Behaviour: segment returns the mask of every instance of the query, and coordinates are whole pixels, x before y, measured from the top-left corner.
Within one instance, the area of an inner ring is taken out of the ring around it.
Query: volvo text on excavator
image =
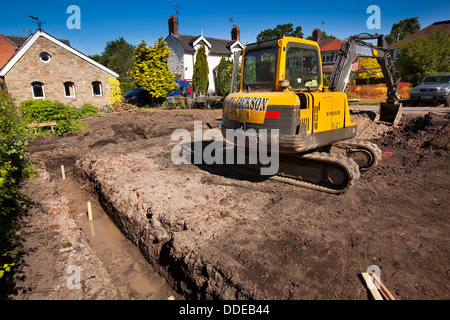
[[[345,192],[360,178],[360,172],[376,166],[381,157],[381,151],[376,145],[367,141],[353,140],[357,133],[357,124],[351,121],[346,91],[352,63],[360,56],[376,57],[381,66],[388,86],[388,98],[385,104],[380,107],[380,114],[383,108],[399,114],[401,110],[397,88],[399,79],[395,71],[392,57],[383,36],[363,34],[346,39],[341,49],[328,87],[323,85],[323,77],[320,48],[316,42],[297,38],[289,37],[246,45],[242,53],[239,90],[233,90],[240,58],[236,56],[232,80],[232,92],[226,97],[223,110],[221,130],[224,136],[227,130],[253,130],[258,138],[259,133],[277,129],[279,146],[279,172],[269,178],[292,184],[317,190],[338,194]],[[260,164],[247,163],[238,167],[249,173],[259,173]],[[378,39],[377,46],[363,41],[369,39]]]

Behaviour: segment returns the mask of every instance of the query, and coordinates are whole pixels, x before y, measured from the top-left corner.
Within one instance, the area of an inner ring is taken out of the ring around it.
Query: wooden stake
[[[64,165],[61,165],[61,169],[63,180],[65,180],[66,179],[65,174],[65,172]]]
[[[371,294],[375,301],[376,300],[383,300],[383,299],[374,282],[370,275],[368,273],[364,272],[365,273],[361,273],[366,283],[366,285]]]
[[[92,221],[93,219],[92,211],[91,202],[87,202],[88,209],[88,213],[89,221]]]
[[[392,294],[383,283],[376,273],[372,273],[373,278],[374,277],[376,284],[378,284],[380,288],[379,290],[386,300],[395,300],[395,298]]]

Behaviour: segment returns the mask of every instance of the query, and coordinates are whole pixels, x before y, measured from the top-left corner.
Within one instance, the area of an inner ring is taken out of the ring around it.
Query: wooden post
[[[65,174],[65,172],[64,165],[61,165],[61,169],[63,181],[64,180],[66,179]]]
[[[89,221],[92,221],[93,219],[92,213],[91,202],[87,202],[88,209],[88,213]]]

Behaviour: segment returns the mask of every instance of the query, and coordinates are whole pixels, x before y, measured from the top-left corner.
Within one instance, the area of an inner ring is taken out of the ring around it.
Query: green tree
[[[203,93],[201,94],[206,94],[208,89],[209,81],[209,68],[207,60],[206,51],[203,45],[198,49],[196,56],[196,60],[194,65],[194,69],[192,82],[193,90],[196,94]]]
[[[295,37],[299,38],[303,38],[302,26],[297,26],[294,30],[292,22],[287,24],[280,24],[275,27],[276,28],[271,29],[267,29],[260,32],[257,36],[257,41],[264,41],[276,39],[284,37],[283,36],[283,35]]]
[[[127,43],[123,37],[119,37],[119,39],[112,41],[107,42],[106,46],[104,50],[100,55],[96,54],[89,57],[119,74],[118,80],[122,82],[129,82],[131,78],[130,76],[130,72],[132,65],[132,61],[135,47],[131,44]]]
[[[414,33],[420,30],[421,28],[420,24],[418,20],[418,17],[412,17],[412,18],[401,20],[398,23],[394,23],[391,29],[391,33],[385,37],[389,45],[391,45],[403,39],[409,35]]]
[[[144,39],[136,48],[134,52],[134,56],[132,62],[132,69],[130,74],[134,83],[139,86],[148,91],[153,98],[158,98],[165,97],[167,93],[177,88],[177,85],[174,80],[174,78],[168,66],[168,57],[170,56],[170,52],[161,36],[152,48],[150,44],[147,48],[147,44]]]
[[[396,67],[405,81],[415,84],[422,80],[425,76],[440,73],[444,73],[450,71],[450,45],[449,32],[443,29],[431,33],[427,36],[420,37],[402,42],[398,48],[399,52],[397,58]]]
[[[218,95],[223,96],[230,94],[231,80],[233,69],[233,61],[228,59],[224,57],[221,58],[218,68],[218,72],[216,82],[217,82],[216,87]]]

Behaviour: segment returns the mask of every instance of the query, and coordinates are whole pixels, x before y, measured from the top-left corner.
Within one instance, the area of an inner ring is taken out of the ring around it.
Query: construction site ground
[[[35,180],[23,182],[22,190],[29,198],[29,210],[21,217],[23,228],[17,233],[23,240],[22,249],[8,279],[7,299],[236,299],[309,300],[313,299],[368,300],[370,296],[360,276],[370,266],[379,266],[382,280],[397,300],[449,300],[449,218],[450,178],[448,108],[432,108],[405,113],[399,127],[373,123],[374,113],[362,107],[355,107],[351,117],[359,126],[358,138],[375,142],[383,152],[383,158],[378,167],[363,173],[354,187],[343,195],[333,195],[242,174],[225,165],[173,164],[170,153],[179,142],[170,140],[175,129],[193,130],[195,121],[202,121],[204,131],[208,122],[216,124],[221,119],[221,109],[164,110],[156,109],[104,114],[84,120],[86,127],[82,134],[67,133],[61,136],[36,136],[29,148],[39,175]],[[68,288],[71,266],[82,267],[78,290]],[[86,200],[93,203],[93,222],[88,222]],[[66,180],[62,179],[61,165],[65,167]],[[116,226],[126,238],[113,230]]]

